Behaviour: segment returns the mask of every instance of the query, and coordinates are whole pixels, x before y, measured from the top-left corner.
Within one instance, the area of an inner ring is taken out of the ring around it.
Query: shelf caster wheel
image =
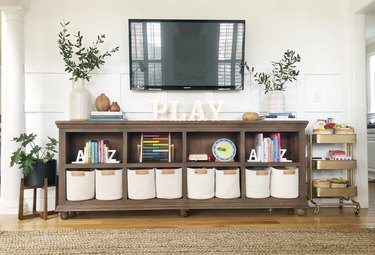
[[[317,215],[319,214],[320,210],[320,206],[316,206],[316,208],[314,210],[314,214]]]
[[[180,216],[183,217],[188,217],[189,213],[188,210],[185,210],[181,209],[180,212]]]
[[[292,208],[288,208],[287,210],[287,214],[290,214],[288,215],[292,214],[296,214],[296,210]]]
[[[78,215],[76,211],[72,211],[68,213],[69,215],[69,217],[76,217]]]
[[[305,209],[297,208],[299,209],[294,209],[296,215],[300,216],[304,216],[306,213],[306,209]]]
[[[67,220],[69,217],[69,213],[67,212],[61,212],[59,213],[60,219],[65,220]]]
[[[354,213],[357,217],[359,215],[360,211],[360,206],[356,206],[356,208],[354,209]]]

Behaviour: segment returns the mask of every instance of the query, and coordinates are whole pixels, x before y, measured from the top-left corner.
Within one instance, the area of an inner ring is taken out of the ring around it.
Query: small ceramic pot
[[[109,110],[112,112],[119,112],[120,111],[120,107],[117,102],[112,102],[112,103]]]
[[[96,106],[97,111],[108,111],[110,108],[110,102],[109,98],[104,94],[106,93],[101,93],[96,99],[95,104],[95,108]]]

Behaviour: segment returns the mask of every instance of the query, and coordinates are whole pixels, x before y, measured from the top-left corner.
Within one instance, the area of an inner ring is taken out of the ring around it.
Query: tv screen
[[[242,90],[244,82],[243,70],[240,66],[244,62],[245,20],[160,20],[138,19],[129,19],[130,81],[130,89],[135,90]]]

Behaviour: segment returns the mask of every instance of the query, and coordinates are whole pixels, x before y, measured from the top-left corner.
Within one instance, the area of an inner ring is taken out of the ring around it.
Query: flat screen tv
[[[245,20],[173,20],[139,19],[129,19],[129,27],[130,89],[135,90],[243,90],[244,78],[243,70],[240,66],[244,62]]]

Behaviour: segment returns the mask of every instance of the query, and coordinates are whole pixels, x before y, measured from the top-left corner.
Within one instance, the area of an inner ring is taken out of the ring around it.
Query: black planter
[[[46,163],[42,161],[38,161],[34,164],[34,168],[28,175],[24,177],[24,183],[26,186],[39,187],[43,186],[44,184],[44,178],[48,178],[48,185],[52,185],[50,186],[56,185],[56,160],[51,160]]]

